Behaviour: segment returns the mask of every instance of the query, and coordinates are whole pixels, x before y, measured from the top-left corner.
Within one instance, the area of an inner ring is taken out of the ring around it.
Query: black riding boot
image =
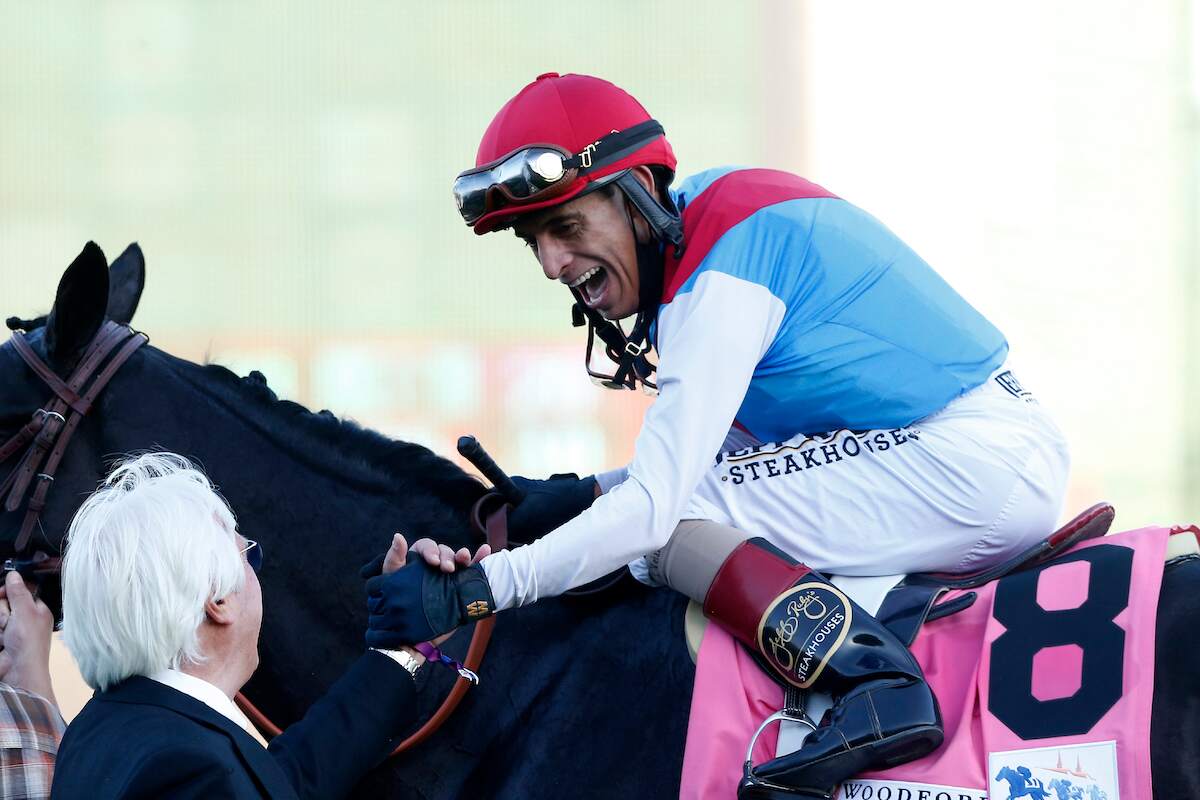
[[[794,686],[831,694],[834,705],[800,750],[747,771],[737,793],[740,798],[828,797],[839,783],[863,771],[892,766],[921,757],[942,744],[943,730],[938,705],[915,658],[895,636],[830,582],[759,537],[740,544],[722,564],[705,598],[704,613],[757,653],[781,679]]]

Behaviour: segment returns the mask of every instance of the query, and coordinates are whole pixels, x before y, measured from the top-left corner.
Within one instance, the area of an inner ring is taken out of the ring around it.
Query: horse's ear
[[[60,280],[54,305],[47,319],[46,334],[47,353],[51,361],[66,364],[89,343],[105,320],[109,288],[108,264],[100,247],[93,242],[89,242],[67,269]]]
[[[145,265],[143,252],[136,242],[129,245],[123,253],[115,259],[109,268],[109,284],[107,310],[107,317],[121,324],[128,324],[134,316],[145,284]]]

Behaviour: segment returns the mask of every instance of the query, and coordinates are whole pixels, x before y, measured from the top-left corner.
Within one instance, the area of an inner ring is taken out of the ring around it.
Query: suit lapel
[[[296,792],[275,760],[263,746],[234,722],[193,697],[146,677],[135,676],[104,692],[96,694],[97,698],[110,702],[152,705],[165,707],[211,729],[222,732],[232,740],[252,776],[265,795],[271,798],[297,798]]]

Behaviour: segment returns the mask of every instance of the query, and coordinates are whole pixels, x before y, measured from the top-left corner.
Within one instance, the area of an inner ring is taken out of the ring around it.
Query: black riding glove
[[[525,498],[510,513],[508,519],[509,536],[513,540],[524,543],[532,542],[574,518],[591,506],[595,499],[597,483],[593,475],[581,479],[573,473],[551,475],[549,479],[539,480],[513,476],[513,483],[525,493]]]
[[[389,649],[426,641],[453,630],[463,624],[489,616],[495,611],[495,602],[484,569],[478,564],[447,573],[426,563],[418,553],[410,552],[405,567],[385,575],[378,575],[366,581],[367,603],[369,615],[366,642],[369,647]],[[374,561],[363,570],[374,567]]]

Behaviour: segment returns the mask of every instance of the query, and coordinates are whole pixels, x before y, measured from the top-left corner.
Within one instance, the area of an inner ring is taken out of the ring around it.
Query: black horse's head
[[[143,255],[137,243],[130,245],[109,267],[100,248],[90,241],[63,274],[50,313],[32,319],[8,318],[9,329],[24,330],[35,354],[61,377],[68,376],[107,318],[126,326],[134,315],[144,286],[145,272]],[[10,343],[0,347],[0,442],[6,442],[55,396],[50,386],[22,361]],[[55,480],[65,486],[94,486],[101,475],[102,461],[97,452],[95,437],[82,430],[71,442]],[[59,552],[68,517],[79,504],[75,503],[50,503],[39,519],[31,548]],[[29,499],[26,495],[18,510],[0,514],[0,554],[10,555]],[[6,475],[24,453],[24,448],[0,464],[0,475]]]

